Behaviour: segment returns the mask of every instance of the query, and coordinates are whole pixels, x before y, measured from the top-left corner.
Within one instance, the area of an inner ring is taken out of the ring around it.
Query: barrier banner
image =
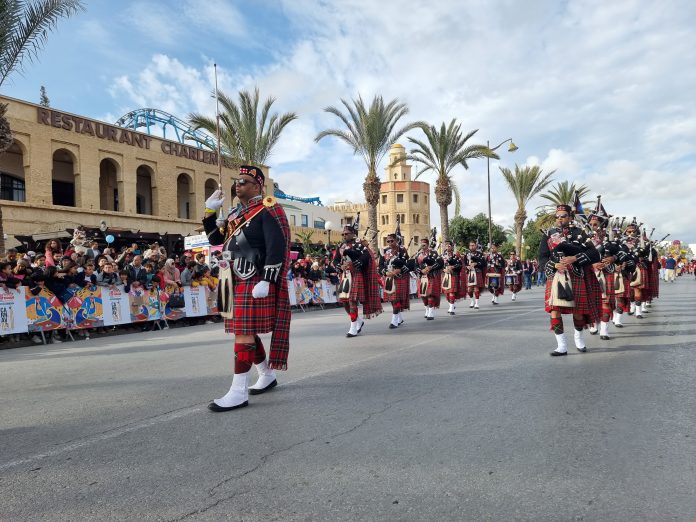
[[[29,332],[48,331],[65,328],[65,323],[63,315],[63,305],[59,299],[51,292],[43,287],[37,295],[32,295],[28,287],[23,287],[25,294],[25,307]]]
[[[16,290],[8,288],[4,289],[0,289],[0,335],[23,333],[28,331],[27,310],[25,304],[25,293],[20,286],[20,290]]]
[[[205,287],[184,287],[184,292],[185,305],[184,309],[186,317],[199,317],[208,315]]]
[[[101,288],[94,286],[88,286],[77,290],[64,306],[64,316],[67,329],[77,329],[99,327],[104,325],[102,293]]]
[[[166,286],[164,291],[160,293],[160,309],[164,319],[169,320],[177,320],[186,316],[184,307],[171,308],[170,303],[171,298],[174,294],[178,296],[183,294],[177,285],[171,284]]]
[[[117,287],[112,288],[102,287],[103,321],[103,326],[112,326],[131,323],[131,319],[130,304],[128,294],[126,294],[123,287]]]
[[[130,322],[134,323],[139,322],[157,320],[161,318],[160,307],[159,290],[155,287],[149,290],[141,287],[137,289],[133,289],[128,293],[128,297],[130,313]]]

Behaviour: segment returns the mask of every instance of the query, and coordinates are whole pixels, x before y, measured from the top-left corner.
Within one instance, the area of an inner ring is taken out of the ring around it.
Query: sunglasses
[[[247,184],[258,184],[254,181],[249,179],[240,178],[233,181],[235,185],[239,186],[243,186]]]
[[[560,215],[555,215],[556,220],[557,219],[561,218],[565,218],[568,217],[568,214],[558,214]]]

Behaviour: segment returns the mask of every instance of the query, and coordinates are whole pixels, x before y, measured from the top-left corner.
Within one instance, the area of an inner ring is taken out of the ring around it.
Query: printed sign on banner
[[[27,312],[25,304],[25,293],[20,286],[20,290],[8,289],[0,289],[0,335],[23,333],[28,331],[28,327]]]
[[[205,287],[198,287],[194,288],[190,287],[184,287],[185,313],[187,317],[199,317],[208,315],[205,291]]]
[[[125,292],[123,286],[119,286],[113,289],[104,287],[102,292],[103,314],[104,326],[111,326],[123,324],[127,324],[131,322],[129,297]]]
[[[28,287],[23,287],[25,290],[25,307],[28,324],[28,331],[32,332],[41,331],[49,331],[65,327],[63,312],[63,303],[51,292],[43,287],[37,295],[33,295]]]

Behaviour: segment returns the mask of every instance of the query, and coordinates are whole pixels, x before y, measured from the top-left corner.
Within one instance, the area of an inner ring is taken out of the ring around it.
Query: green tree
[[[46,87],[42,85],[40,88],[40,98],[39,105],[46,108],[50,107],[50,100],[47,95]]]
[[[436,175],[435,198],[440,210],[442,241],[449,239],[449,229],[448,208],[454,198],[455,206],[455,216],[460,215],[461,205],[461,199],[459,190],[452,178],[451,171],[458,165],[468,170],[467,160],[484,157],[498,158],[498,156],[485,145],[475,144],[467,145],[467,141],[478,131],[474,130],[465,135],[462,134],[461,125],[453,118],[447,127],[444,121],[439,130],[434,126],[424,125],[420,127],[426,137],[426,142],[409,136],[409,141],[416,146],[406,158],[422,164],[424,168],[416,175],[415,179],[428,172],[432,172]]]
[[[357,100],[348,101],[340,99],[345,111],[333,106],[326,107],[325,111],[337,117],[345,128],[334,128],[321,131],[315,138],[316,143],[327,136],[333,136],[346,143],[353,149],[353,153],[361,156],[367,168],[367,173],[363,185],[364,194],[368,207],[368,225],[374,233],[371,240],[372,247],[375,252],[379,251],[377,241],[377,213],[381,184],[376,168],[392,146],[407,132],[417,127],[427,125],[423,122],[409,123],[400,128],[396,127],[399,121],[408,114],[407,106],[395,99],[385,104],[382,96],[374,96],[369,108],[359,95]]]
[[[539,225],[540,220],[544,215],[543,213],[539,213],[533,220],[528,221],[523,230],[525,257],[527,260],[538,259],[539,255],[539,249],[541,241],[544,236]]]
[[[479,213],[472,218],[466,218],[461,216],[457,216],[452,219],[449,224],[450,238],[453,242],[461,247],[468,247],[469,241],[478,241],[479,244],[486,244],[488,236],[488,219],[487,215],[483,213]],[[501,245],[506,242],[506,235],[502,226],[493,223],[492,230],[492,239],[494,243]]]
[[[527,218],[526,206],[529,201],[543,190],[551,183],[555,170],[547,174],[543,174],[542,169],[538,166],[525,166],[520,168],[516,163],[514,173],[508,168],[500,168],[502,174],[509,188],[516,200],[518,207],[514,216],[515,230],[515,249],[518,254],[521,254],[523,231],[524,224]]]
[[[250,164],[260,166],[266,164],[284,128],[298,116],[294,113],[286,113],[281,115],[277,113],[269,114],[275,98],[269,96],[260,108],[260,100],[259,89],[255,88],[253,92],[243,90],[238,93],[239,100],[238,104],[231,98],[222,92],[218,93],[219,102],[221,107],[220,116],[220,147],[231,156],[231,161],[235,164]],[[215,137],[217,128],[216,119],[197,113],[191,113],[188,120],[195,129],[203,129]]]
[[[573,206],[575,198],[575,192],[577,191],[584,207],[590,205],[592,201],[586,200],[581,200],[591,191],[585,184],[576,186],[575,182],[563,181],[557,183],[550,189],[539,197],[548,200],[549,204],[543,205],[537,208],[542,210],[543,215],[540,219],[539,224],[540,228],[547,228],[552,227],[555,221],[554,215],[557,205],[565,204]]]
[[[19,0],[0,0],[0,86],[16,71],[21,72],[27,58],[31,61],[38,58],[38,54],[46,42],[50,32],[56,29],[57,24],[60,19],[69,17],[84,9],[82,0],[37,0],[30,2]],[[8,105],[0,103],[0,155],[8,150],[13,142],[12,131],[6,116]],[[0,206],[0,252],[4,253],[5,248],[2,209]]]

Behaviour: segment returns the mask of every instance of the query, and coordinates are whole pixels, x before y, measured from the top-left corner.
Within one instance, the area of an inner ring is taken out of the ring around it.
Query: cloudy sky
[[[54,108],[111,121],[138,107],[155,107],[185,118],[192,110],[214,114],[212,63],[218,63],[220,89],[231,93],[258,85],[263,96],[274,95],[278,111],[295,111],[301,117],[287,128],[270,162],[273,177],[289,195],[320,196],[326,204],[341,198],[360,202],[365,167],[348,147],[330,138],[316,145],[313,140],[319,130],[339,124],[323,108],[360,95],[369,100],[375,94],[404,101],[411,110],[408,118],[437,124],[455,118],[468,130],[479,129],[471,142],[496,144],[511,136],[520,149],[514,154],[502,152],[500,166],[540,164],[545,171],[557,169],[556,179],[586,183],[612,214],[634,216],[657,229],[655,237],[668,233],[691,244],[696,242],[696,94],[696,2],[671,0],[651,4],[638,0],[528,0],[402,1],[345,0],[325,1],[125,0],[86,0],[88,11],[62,24],[39,59],[3,88],[3,94],[38,102],[39,86],[45,85]],[[480,160],[454,174],[464,197],[463,216],[486,210],[486,163]],[[497,162],[491,164],[494,221],[511,225],[515,204],[500,178]]]

